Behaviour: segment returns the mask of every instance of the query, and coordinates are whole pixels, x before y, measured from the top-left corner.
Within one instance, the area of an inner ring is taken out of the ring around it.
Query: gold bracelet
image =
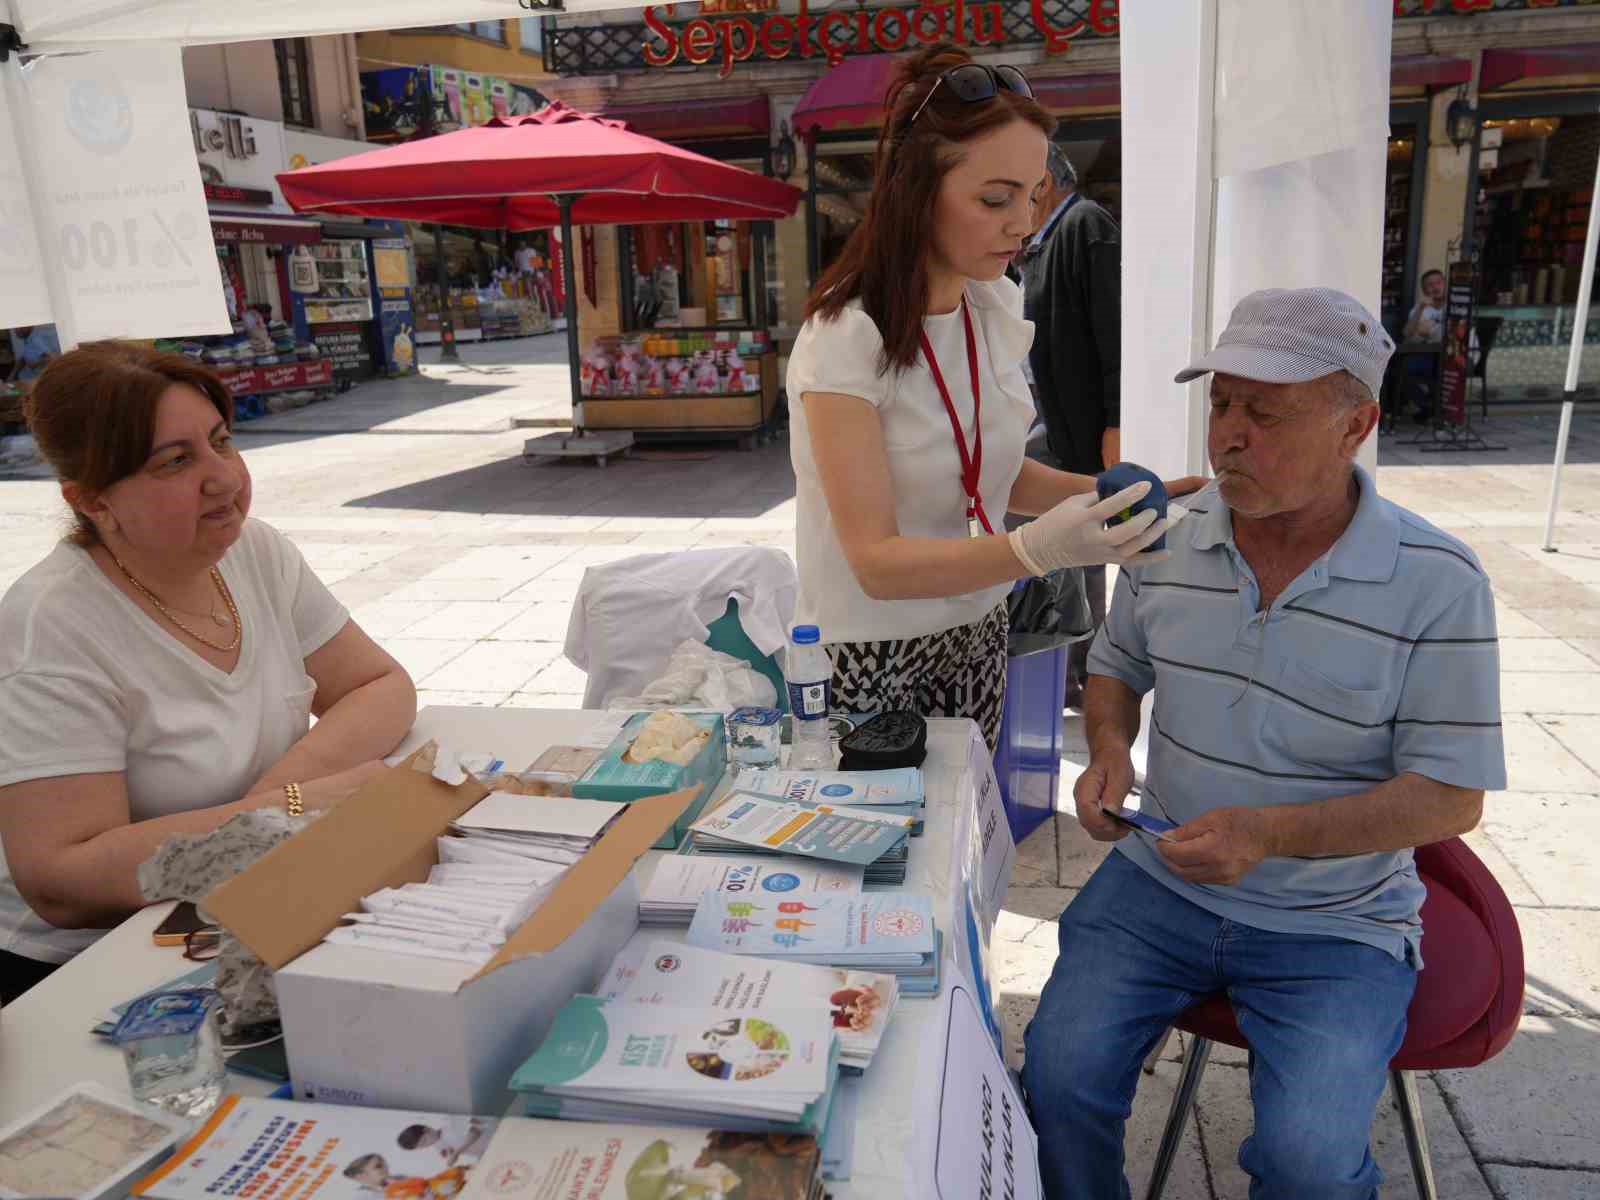
[[[304,813],[304,806],[300,786],[297,782],[284,785],[287,814],[291,817],[301,817]]]

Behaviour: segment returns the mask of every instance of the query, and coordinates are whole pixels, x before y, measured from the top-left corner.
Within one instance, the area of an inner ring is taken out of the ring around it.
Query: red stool
[[[1512,907],[1490,872],[1458,837],[1415,850],[1416,867],[1428,893],[1421,912],[1427,966],[1419,974],[1402,1047],[1390,1064],[1392,1088],[1421,1198],[1438,1200],[1414,1072],[1473,1067],[1495,1056],[1509,1043],[1520,1022],[1524,986],[1524,965],[1521,938]],[[1147,1192],[1147,1200],[1160,1199],[1214,1042],[1248,1049],[1225,996],[1218,994],[1194,1004],[1179,1017],[1174,1027],[1193,1036]]]

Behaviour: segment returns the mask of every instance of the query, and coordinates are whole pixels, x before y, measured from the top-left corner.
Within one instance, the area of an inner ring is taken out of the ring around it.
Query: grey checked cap
[[[1265,289],[1248,294],[1237,305],[1214,350],[1176,374],[1176,382],[1186,382],[1212,371],[1268,383],[1298,383],[1316,379],[1344,369],[1367,386],[1374,400],[1379,396],[1384,370],[1395,346],[1379,321],[1356,299],[1333,288]]]

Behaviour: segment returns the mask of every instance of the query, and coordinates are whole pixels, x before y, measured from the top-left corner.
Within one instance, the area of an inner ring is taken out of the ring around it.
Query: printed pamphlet
[[[482,1156],[498,1123],[496,1119],[247,1098],[230,1094],[201,1129],[160,1168],[136,1185],[132,1193],[160,1200],[215,1200],[219,1197],[293,1196],[297,1200],[447,1200],[462,1193],[473,1164]]]

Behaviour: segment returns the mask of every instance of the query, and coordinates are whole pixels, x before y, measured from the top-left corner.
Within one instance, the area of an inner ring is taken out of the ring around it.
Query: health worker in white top
[[[416,693],[403,667],[371,641],[283,535],[249,516],[252,480],[231,436],[233,402],[218,376],[184,356],[104,341],[53,359],[28,397],[28,423],[75,516],[72,534],[11,586],[0,603],[0,998],[8,1001],[147,902],[136,879],[138,866],[173,835],[206,833],[245,810],[281,805],[292,813],[331,806],[377,775],[415,717]]]
[[[837,260],[820,278],[789,360],[786,385],[792,408],[801,622],[817,624],[833,664],[834,707],[846,712],[901,710],[975,719],[993,748],[1000,728],[1006,676],[1006,595],[1015,581],[1065,567],[1108,562],[1135,567],[1160,559],[1149,547],[1169,526],[1149,512],[1109,528],[1103,523],[1147,493],[1144,483],[1096,503],[1094,477],[1059,472],[1024,457],[1034,410],[1022,369],[1034,328],[1022,315],[1022,292],[1003,272],[1036,224],[1035,198],[1044,181],[1047,143],[1055,125],[1018,69],[974,63],[964,50],[931,46],[906,60],[889,91],[866,214]],[[1002,524],[1007,511],[1040,518],[1007,535]],[[1203,482],[1193,478],[1168,485],[1181,495]]]

